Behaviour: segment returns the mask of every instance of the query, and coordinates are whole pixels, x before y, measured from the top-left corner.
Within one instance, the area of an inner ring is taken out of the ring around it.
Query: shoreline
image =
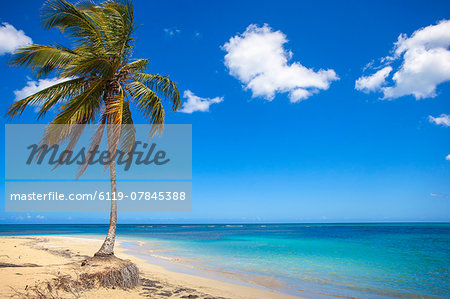
[[[118,239],[114,254],[119,258],[132,260],[138,267],[144,284],[132,290],[110,289],[103,288],[88,290],[82,293],[88,298],[106,297],[115,298],[141,298],[150,296],[156,298],[264,298],[285,299],[302,297],[280,293],[276,290],[268,289],[262,286],[253,284],[234,278],[229,279],[206,274],[201,276],[193,266],[193,271],[177,271],[172,268],[154,263],[133,252],[123,244],[130,242],[135,243],[144,241]],[[0,297],[6,297],[17,296],[20,291],[31,285],[49,280],[53,278],[62,271],[71,271],[69,263],[80,262],[87,257],[93,255],[104,240],[95,236],[39,235],[31,235],[29,236],[0,236],[0,263],[2,263],[2,279],[0,283]]]

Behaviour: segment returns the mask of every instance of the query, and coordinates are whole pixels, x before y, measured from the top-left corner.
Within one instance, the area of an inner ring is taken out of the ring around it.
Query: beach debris
[[[172,296],[172,292],[168,291],[162,291],[159,293],[156,294],[162,296],[166,297],[170,297]]]
[[[67,298],[60,295],[70,293],[76,298],[82,297],[83,292],[93,289],[102,288],[119,289],[129,289],[140,285],[139,271],[136,265],[129,260],[125,260],[112,256],[110,257],[92,257],[83,261],[83,266],[78,262],[70,263],[65,265],[67,271],[58,271],[54,278],[40,282],[36,281],[34,286],[25,286],[25,292],[20,292],[16,291],[16,297],[23,298]]]
[[[15,267],[41,267],[41,265],[33,264],[31,263],[17,264],[2,262],[0,262],[0,268]]]

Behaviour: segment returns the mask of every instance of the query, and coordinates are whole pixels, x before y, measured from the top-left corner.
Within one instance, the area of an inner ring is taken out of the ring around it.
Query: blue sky
[[[167,113],[166,122],[193,125],[193,211],[189,213],[119,213],[119,222],[321,222],[384,221],[450,221],[450,162],[445,157],[450,154],[450,101],[450,62],[448,28],[450,5],[449,1],[373,1],[277,1],[244,2],[240,1],[172,1],[170,7],[162,1],[135,1],[136,47],[134,58],[150,58],[149,72],[164,74],[177,82],[181,93],[185,93],[183,112]],[[39,12],[42,2],[31,1],[4,1],[0,2],[0,21],[11,25],[38,44],[65,43],[64,37],[56,30],[45,31],[40,24]],[[9,46],[3,40],[0,49],[0,87],[3,97],[0,108],[2,115],[27,84],[35,78],[26,68],[8,68]],[[108,215],[89,213],[5,213],[3,203],[0,208],[0,222],[39,223],[65,222],[72,223],[106,223]],[[19,119],[2,123],[36,123],[34,111],[30,109]],[[144,122],[142,118],[136,117],[135,122]],[[19,34],[18,40],[27,39]],[[398,42],[400,34],[406,35]]]

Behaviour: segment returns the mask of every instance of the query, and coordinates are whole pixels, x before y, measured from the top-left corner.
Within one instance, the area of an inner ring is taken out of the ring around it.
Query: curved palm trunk
[[[114,246],[116,234],[117,216],[117,206],[116,195],[117,191],[116,184],[116,177],[115,160],[112,160],[110,164],[110,169],[111,191],[111,203],[110,222],[108,232],[103,244],[100,249],[94,256],[110,256],[114,255]]]

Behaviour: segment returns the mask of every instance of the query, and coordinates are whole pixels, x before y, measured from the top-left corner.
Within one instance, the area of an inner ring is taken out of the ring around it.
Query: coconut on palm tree
[[[171,102],[171,109],[175,111],[180,108],[180,96],[176,84],[163,75],[145,73],[148,63],[147,59],[132,60],[134,27],[133,16],[133,8],[131,0],[107,1],[97,4],[89,1],[73,4],[64,0],[50,0],[43,5],[43,24],[46,29],[57,28],[70,39],[72,48],[57,45],[30,45],[18,49],[12,54],[11,65],[28,67],[34,70],[38,78],[52,74],[59,78],[58,83],[12,104],[7,114],[11,118],[21,115],[25,108],[38,106],[38,118],[42,117],[52,109],[57,111],[46,131],[43,143],[68,141],[67,149],[71,150],[79,140],[81,132],[87,124],[98,124],[98,128],[93,139],[91,147],[98,145],[101,141],[106,127],[108,149],[113,156],[119,148],[125,152],[129,149],[134,139],[134,128],[130,106],[134,104],[151,125],[151,133],[161,132],[165,115],[162,98]],[[117,219],[117,202],[111,199],[110,225],[106,238],[96,256],[113,256]],[[116,193],[116,177],[115,162],[112,158],[109,164],[112,198]],[[83,173],[88,165],[87,163],[81,166],[79,176]]]

